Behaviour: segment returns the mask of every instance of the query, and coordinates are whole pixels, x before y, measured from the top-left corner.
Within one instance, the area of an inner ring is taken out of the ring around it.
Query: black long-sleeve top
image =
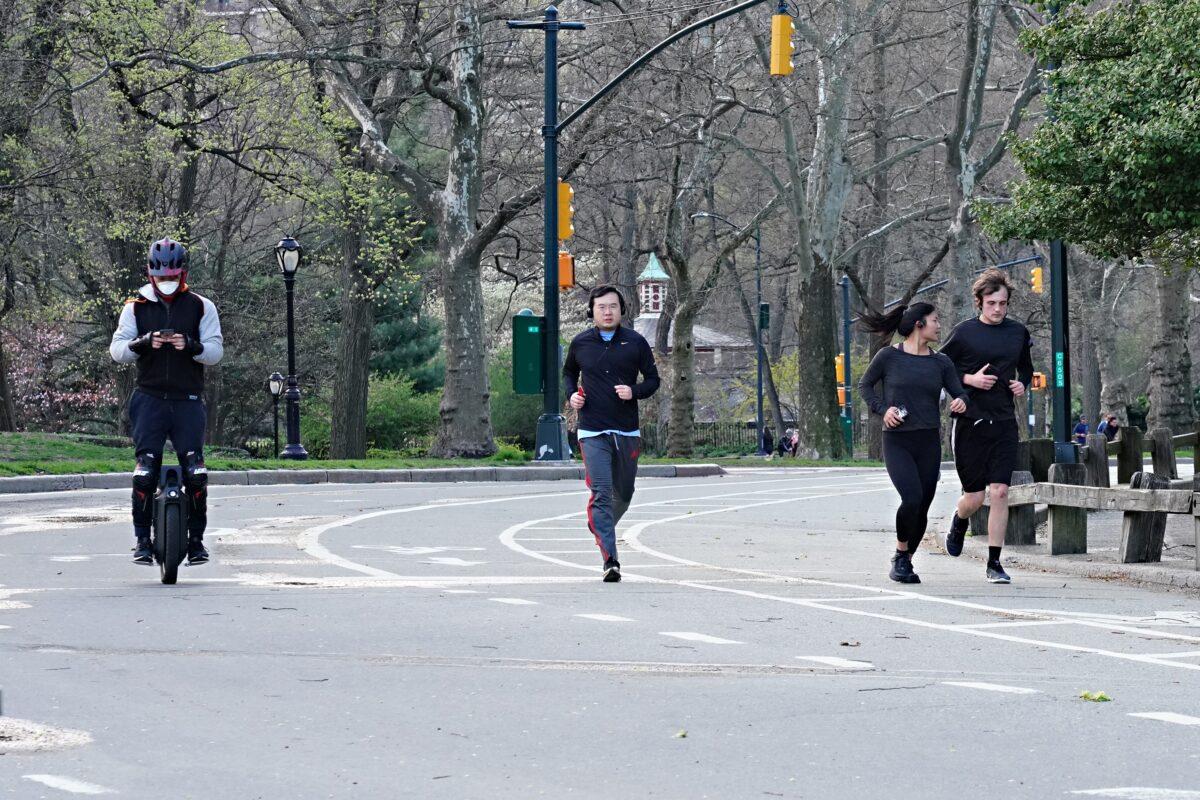
[[[966,386],[968,409],[963,416],[973,419],[1004,421],[1015,419],[1014,399],[1008,383],[1016,379],[1028,388],[1032,380],[1031,336],[1023,324],[1007,318],[995,325],[986,323],[977,318],[971,318],[956,326],[940,352],[953,361],[960,377],[978,372],[984,365],[991,364],[987,374],[995,375],[998,379],[989,391]]]
[[[966,397],[953,362],[943,354],[934,352],[922,356],[906,353],[901,348],[892,346],[878,350],[860,381],[859,388],[862,397],[873,413],[883,415],[889,407],[904,407],[909,413],[900,426],[894,430],[904,431],[940,428],[940,413],[939,402],[942,388],[954,399]],[[883,397],[875,392],[875,385],[883,381]]]
[[[631,328],[618,326],[611,341],[605,342],[596,327],[587,329],[574,337],[568,348],[563,369],[564,395],[569,398],[577,389],[581,380],[586,403],[579,411],[579,429],[595,431],[613,430],[631,432],[639,428],[638,400],[652,396],[659,388],[660,380],[651,347],[644,337]],[[621,400],[613,388],[618,385],[631,386],[633,400]],[[643,380],[638,381],[639,372]]]

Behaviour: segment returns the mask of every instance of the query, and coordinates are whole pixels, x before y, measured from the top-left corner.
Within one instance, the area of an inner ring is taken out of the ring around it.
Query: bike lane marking
[[[1041,693],[1035,689],[998,684],[978,682],[942,681],[943,685],[1003,693],[1024,695]]]
[[[117,794],[115,790],[106,787],[64,776],[44,774],[31,774],[22,776],[27,780],[42,784],[48,787],[71,793],[89,795]]]

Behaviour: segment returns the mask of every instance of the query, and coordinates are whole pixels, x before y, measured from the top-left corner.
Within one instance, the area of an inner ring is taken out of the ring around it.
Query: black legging
[[[901,497],[901,503],[896,515],[897,540],[905,542],[910,553],[915,551],[923,538],[927,525],[927,513],[935,495],[940,475],[941,448],[939,431],[934,429],[907,431],[885,431],[883,437],[883,455],[888,474]]]

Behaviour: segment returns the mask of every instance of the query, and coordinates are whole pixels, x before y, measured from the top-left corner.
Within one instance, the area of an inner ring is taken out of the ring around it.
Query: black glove
[[[152,332],[148,332],[130,341],[128,345],[129,349],[136,354],[140,355],[152,349]]]
[[[202,342],[190,336],[185,335],[185,340],[183,352],[191,356],[196,356],[202,353],[204,349],[204,346]]]

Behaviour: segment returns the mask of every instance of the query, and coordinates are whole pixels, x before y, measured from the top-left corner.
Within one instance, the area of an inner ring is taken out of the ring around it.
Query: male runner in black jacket
[[[986,489],[990,492],[988,533],[989,551],[986,576],[993,583],[1011,583],[999,560],[1008,520],[1008,489],[1017,458],[1018,437],[1014,398],[1024,395],[1032,379],[1031,336],[1023,324],[1007,318],[1012,286],[1006,273],[990,268],[972,285],[978,316],[958,324],[940,352],[953,360],[968,394],[966,414],[954,415],[953,446],[956,467],[963,490],[944,545],[949,556],[960,556],[970,516],[982,506]]]
[[[569,346],[563,370],[565,390],[572,408],[579,412],[578,438],[591,497],[588,504],[588,525],[602,553],[604,582],[620,581],[620,565],[617,559],[615,527],[629,506],[634,490],[640,444],[638,401],[654,394],[660,382],[651,347],[643,337],[631,328],[622,327],[619,322],[626,309],[624,298],[615,286],[601,285],[589,293],[587,316],[593,320],[594,326],[577,335]]]

